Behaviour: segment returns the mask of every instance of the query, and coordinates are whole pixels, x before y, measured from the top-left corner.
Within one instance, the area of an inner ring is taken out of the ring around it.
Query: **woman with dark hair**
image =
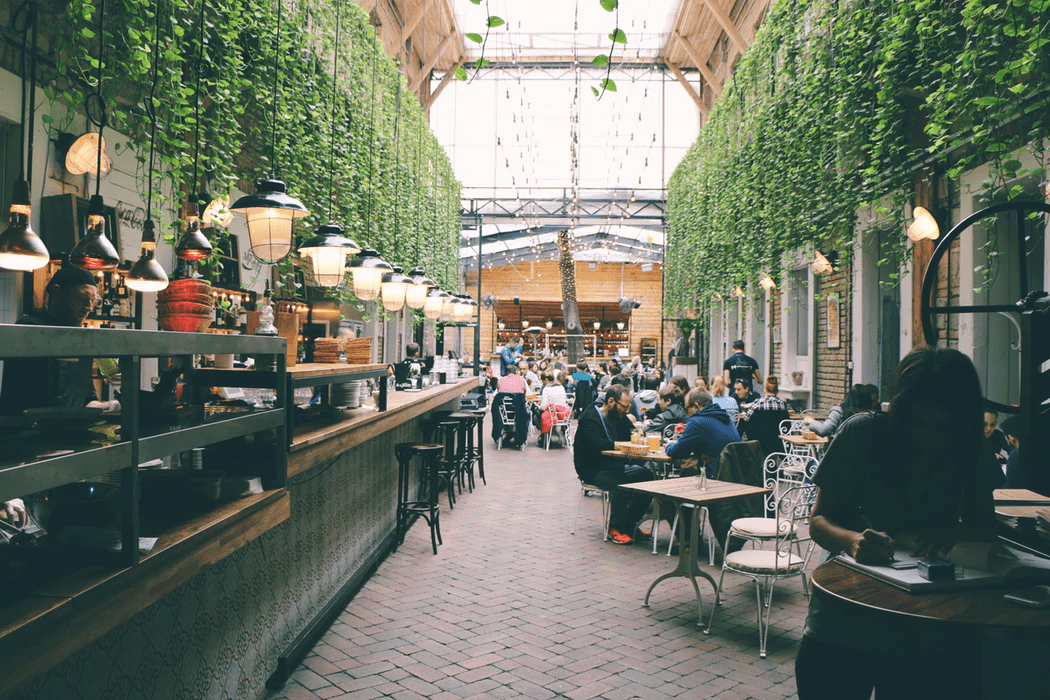
[[[860,413],[845,421],[812,479],[820,488],[809,525],[813,540],[830,553],[845,552],[860,562],[878,564],[888,561],[897,545],[916,555],[948,551],[959,540],[993,539],[995,526],[988,457],[982,450],[983,425],[981,384],[970,359],[955,349],[922,346],[911,351],[899,364],[890,389],[889,413]],[[796,681],[800,700],[870,698],[873,688],[879,698],[923,698],[943,696],[945,679],[949,677],[951,639],[939,628],[924,625],[918,618],[885,617],[815,591],[811,598],[804,636],[796,658]]]
[[[646,427],[646,434],[660,434],[669,425],[686,422],[688,416],[685,410],[683,394],[676,385],[667,384],[658,391],[658,404],[660,412]]]
[[[869,385],[855,383],[848,393],[841,406],[832,406],[826,419],[822,421],[815,420],[812,416],[805,416],[802,421],[804,426],[823,437],[832,437],[846,419],[858,412],[877,410],[877,405],[873,403]]]

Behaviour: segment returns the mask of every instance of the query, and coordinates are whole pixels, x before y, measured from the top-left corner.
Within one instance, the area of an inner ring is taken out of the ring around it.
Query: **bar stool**
[[[425,441],[430,442],[432,436],[437,428],[440,421],[449,415],[452,411],[432,411],[427,418],[420,420],[420,427],[424,435]]]
[[[413,514],[423,518],[429,525],[433,552],[436,556],[438,543],[442,543],[439,520],[438,487],[438,474],[437,461],[444,447],[440,444],[418,443],[398,443],[395,447],[395,454],[399,465],[398,482],[397,527],[397,545],[403,544],[409,524],[409,519]],[[420,498],[414,499],[410,498],[411,478],[411,461],[414,456],[422,457],[420,488]]]
[[[435,443],[443,441],[444,453],[438,460],[438,473],[446,482],[450,509],[454,509],[455,497],[455,485],[458,479],[460,469],[456,446],[456,439],[460,421],[449,418],[442,418],[433,420],[431,428],[435,435]]]
[[[471,494],[474,486],[474,429],[477,424],[477,418],[472,410],[450,413],[446,420],[455,420],[458,424],[457,430],[456,461],[457,474],[461,494],[465,477],[468,490]]]
[[[478,472],[483,484],[487,485],[484,472],[484,456],[483,452],[484,436],[484,420],[487,413],[485,408],[466,411],[476,416],[477,420],[476,442],[472,447],[471,458],[478,464]]]

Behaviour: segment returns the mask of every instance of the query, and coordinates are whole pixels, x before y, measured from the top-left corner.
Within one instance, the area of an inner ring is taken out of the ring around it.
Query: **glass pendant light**
[[[469,294],[460,294],[459,301],[455,308],[455,322],[462,323],[470,322],[473,318],[475,314],[475,310],[478,306],[477,302],[472,299]]]
[[[277,263],[292,251],[292,227],[294,219],[307,217],[310,213],[303,204],[286,193],[287,188],[284,182],[275,178],[272,173],[270,177],[259,180],[256,184],[256,192],[239,198],[230,208],[246,215],[250,242],[252,251],[264,263]],[[272,134],[270,168],[276,168],[276,142],[278,107],[278,87],[282,1],[277,2],[277,23],[274,41],[274,72]]]
[[[383,275],[380,294],[383,306],[388,311],[395,312],[404,308],[407,289],[411,282],[409,278],[403,274],[403,269],[395,263],[390,271]]]
[[[314,236],[303,243],[299,249],[299,254],[311,261],[314,283],[322,287],[334,287],[343,283],[347,275],[346,264],[347,258],[361,251],[361,246],[352,240],[345,237],[343,227],[331,221],[334,198],[334,146],[337,104],[339,46],[341,5],[340,0],[335,0],[336,10],[335,38],[333,55],[331,125],[329,160],[329,223],[320,226],[314,231]]]
[[[320,226],[315,230],[314,235],[300,246],[299,253],[310,260],[315,284],[322,287],[333,287],[342,284],[347,275],[346,262],[348,257],[360,252],[361,248],[353,241],[344,236],[344,229],[336,223],[330,222]]]
[[[374,301],[379,295],[383,274],[393,268],[380,258],[378,251],[366,247],[353,259],[350,264],[354,294],[362,301]]]
[[[201,193],[201,201],[208,201],[201,215],[201,221],[204,226],[218,226],[224,229],[228,228],[234,219],[234,215],[230,208],[230,201],[228,195],[221,197],[211,197],[210,195]]]
[[[412,283],[406,290],[406,305],[413,309],[424,309],[430,290],[437,285],[430,279],[426,275],[422,268],[417,266],[408,273],[408,277],[411,279]]]
[[[100,168],[102,176],[107,175],[112,165],[111,160],[106,154],[106,143],[104,137],[97,132],[89,131],[75,139],[67,151],[64,160],[65,169],[72,175],[96,175],[96,169],[99,165],[97,159],[97,151],[102,150],[102,156]]]
[[[940,233],[938,223],[931,213],[925,208],[921,206],[915,206],[913,210],[913,221],[907,228],[906,234],[914,243],[925,239],[935,239],[939,237]]]
[[[32,28],[29,92],[29,120],[26,124],[26,79],[27,65],[25,48],[22,53],[20,136],[20,149],[25,149],[20,155],[21,174],[14,184],[9,218],[10,226],[0,236],[0,268],[19,271],[30,271],[45,266],[50,258],[48,250],[31,226],[31,207],[29,183],[32,177],[32,164],[33,124],[35,120],[35,102],[37,37],[36,4],[27,2],[17,12],[25,11],[23,35],[23,47],[27,46],[26,33]],[[28,147],[26,145],[28,129]]]
[[[441,321],[449,323],[454,322],[455,318],[454,310],[458,300],[452,293],[445,293],[448,295],[442,299],[442,308],[440,318]]]
[[[444,299],[448,294],[435,286],[429,292],[424,305],[424,317],[431,320],[438,320],[441,318]]]
[[[87,111],[89,119],[98,126],[98,148],[96,152],[96,170],[95,193],[90,199],[88,215],[88,226],[86,234],[82,236],[68,256],[70,264],[80,268],[95,271],[111,271],[119,265],[119,257],[113,245],[105,235],[105,205],[99,192],[100,188],[102,156],[102,131],[108,123],[102,91],[104,34],[105,0],[101,0],[99,12],[99,25],[97,34],[99,38],[98,72],[96,86],[96,92],[87,99]],[[97,108],[98,114],[97,122],[92,116],[92,105]]]

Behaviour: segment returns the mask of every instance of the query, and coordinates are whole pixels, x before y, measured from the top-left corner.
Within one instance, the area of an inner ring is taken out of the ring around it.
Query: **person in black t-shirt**
[[[748,389],[752,389],[756,383],[761,386],[763,379],[757,361],[743,352],[744,344],[742,340],[736,340],[733,344],[734,354],[725,361],[723,367],[723,377],[727,386],[733,386],[737,380],[743,381]]]

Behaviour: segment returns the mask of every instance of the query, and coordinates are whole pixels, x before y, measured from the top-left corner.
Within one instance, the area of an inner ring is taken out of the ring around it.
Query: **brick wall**
[[[782,354],[783,350],[783,341],[781,334],[782,293],[779,286],[771,294],[772,308],[768,321],[772,325],[773,323],[774,332],[772,336],[774,340],[771,345],[770,360],[770,364],[765,376],[769,376],[779,374]]]
[[[934,295],[934,303],[938,306],[955,306],[959,304],[959,296],[960,272],[959,268],[960,246],[960,239],[956,238],[952,243],[948,253],[941,258],[938,267],[938,272]],[[944,314],[932,317],[937,331],[939,343],[948,347],[957,348],[959,339],[958,314]]]
[[[812,405],[816,408],[828,408],[834,405],[840,405],[848,390],[850,379],[848,365],[852,355],[850,344],[852,328],[849,288],[847,284],[848,266],[841,266],[838,270],[814,277],[816,339],[815,343],[816,361],[816,378]],[[838,326],[839,348],[828,348],[829,324],[828,301],[831,296],[837,296],[839,301]]]

